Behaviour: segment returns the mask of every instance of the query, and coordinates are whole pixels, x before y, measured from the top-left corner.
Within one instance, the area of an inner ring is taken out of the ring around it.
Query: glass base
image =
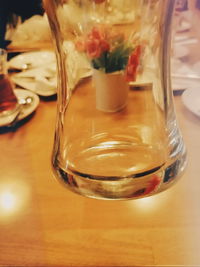
[[[160,165],[155,166],[144,171],[140,171],[132,173],[129,171],[124,169],[124,175],[119,176],[115,175],[93,175],[89,173],[84,173],[77,170],[69,167],[65,169],[59,166],[59,163],[55,160],[53,163],[55,173],[58,178],[71,190],[79,194],[89,197],[99,199],[121,200],[143,198],[158,193],[167,189],[177,181],[182,173],[185,167],[186,163],[186,154],[184,150],[182,154],[174,160],[170,160]],[[110,169],[114,169],[112,165]],[[116,172],[112,174],[118,174]]]

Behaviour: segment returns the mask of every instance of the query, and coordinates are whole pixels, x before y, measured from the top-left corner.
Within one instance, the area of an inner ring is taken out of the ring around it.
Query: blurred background
[[[42,0],[33,0],[29,1],[23,0],[1,0],[0,15],[0,47],[3,48],[7,47],[10,43],[14,43],[14,45],[18,46],[22,43],[26,43],[28,40],[32,43],[36,41],[40,41],[39,31],[42,33],[46,32],[46,22],[43,17],[44,13],[42,6]],[[42,31],[43,27],[41,27],[45,23],[45,32]],[[39,30],[35,25],[36,26],[40,26]]]
[[[46,14],[45,13],[42,6],[42,0],[33,0],[29,1],[23,0],[1,0],[0,17],[0,47],[8,50],[10,59],[16,53],[30,51],[47,49],[52,48],[51,35]],[[173,88],[176,93],[187,88],[189,84],[193,83],[195,87],[200,81],[200,52],[199,54],[200,34],[199,26],[200,20],[200,0],[175,0],[175,6],[173,23],[172,54],[172,65],[171,63]],[[77,17],[76,12],[70,16],[73,17]],[[112,0],[107,0],[108,2],[112,4]],[[156,0],[150,0],[153,2]]]

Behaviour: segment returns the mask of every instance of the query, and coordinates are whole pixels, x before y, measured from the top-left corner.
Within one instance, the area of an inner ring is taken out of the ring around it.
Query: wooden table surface
[[[188,151],[188,166],[181,180],[169,190],[152,197],[140,200],[118,201],[104,201],[85,198],[69,191],[58,182],[53,176],[50,163],[50,159],[53,141],[56,110],[56,100],[46,101],[42,99],[40,104],[35,114],[15,131],[9,132],[1,132],[0,138],[0,266],[119,266],[134,266],[157,265],[162,266],[167,265],[200,266],[200,162],[199,158],[200,144],[200,119],[191,113],[183,106],[180,96],[175,96],[175,101],[178,119]]]

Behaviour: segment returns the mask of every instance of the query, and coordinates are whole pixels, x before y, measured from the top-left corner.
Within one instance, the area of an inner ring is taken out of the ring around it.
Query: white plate
[[[192,25],[191,24],[191,20],[193,15],[191,11],[189,10],[185,11],[180,12],[179,17],[179,19],[177,20],[179,20],[176,31],[179,32],[189,31],[190,30]]]
[[[49,90],[41,86],[41,88],[38,88],[36,85],[35,79],[30,77],[18,77],[17,75],[13,75],[11,78],[13,82],[17,85],[21,87],[29,90],[33,92],[38,95],[47,97],[50,96],[55,95],[57,91],[56,88],[51,89]]]
[[[190,52],[188,48],[182,45],[175,43],[173,47],[173,54],[174,58],[181,58],[189,55],[189,51]]]
[[[33,68],[50,63],[51,62],[55,62],[55,53],[51,51],[34,51],[36,52],[31,52],[23,53],[12,58],[8,63],[8,67],[21,70]]]
[[[180,91],[193,87],[199,87],[200,81],[200,76],[195,78],[192,76],[187,77],[186,73],[184,77],[184,74],[181,75],[177,74],[173,74],[172,72],[172,89],[175,91]]]
[[[182,95],[182,100],[185,106],[192,112],[196,115],[200,117],[200,88],[196,87],[197,88],[192,88],[185,90],[183,94]]]
[[[187,21],[183,21],[177,28],[177,32],[182,32],[189,31],[191,28],[191,23]]]
[[[15,89],[14,91],[18,99],[22,98],[26,98],[26,97],[30,96],[34,99],[33,100],[28,106],[23,106],[23,107],[18,118],[18,120],[21,120],[25,118],[35,111],[38,106],[40,101],[38,96],[35,94],[33,92],[21,89]],[[10,118],[7,119],[7,122],[5,118],[1,121],[0,119],[0,127],[2,127],[8,125],[10,122]]]

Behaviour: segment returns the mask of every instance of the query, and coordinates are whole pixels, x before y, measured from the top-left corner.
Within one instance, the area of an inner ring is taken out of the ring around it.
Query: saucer
[[[190,52],[188,48],[186,46],[175,43],[173,46],[173,50],[174,58],[182,58],[188,56]]]
[[[35,111],[36,110],[38,106],[40,101],[38,96],[34,93],[30,91],[21,89],[15,89],[14,91],[16,96],[18,100],[21,98],[25,98],[29,96],[32,97],[33,101],[32,100],[31,104],[25,106],[25,104],[22,108],[19,115],[18,120],[19,121],[25,118]],[[0,127],[3,127],[9,125],[12,120],[11,120],[9,116],[0,119]]]
[[[194,88],[187,89],[183,92],[182,97],[182,99],[183,103],[187,109],[188,109],[193,113],[199,117],[200,117],[200,88],[196,87]]]

